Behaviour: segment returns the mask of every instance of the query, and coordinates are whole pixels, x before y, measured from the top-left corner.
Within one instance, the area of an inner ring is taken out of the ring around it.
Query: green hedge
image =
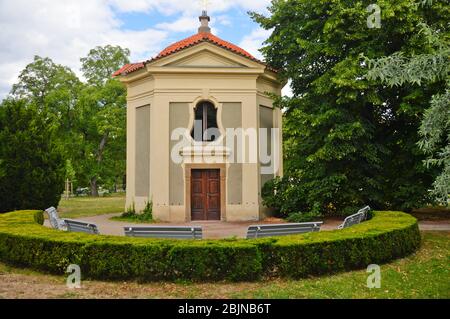
[[[44,212],[42,211],[36,211],[34,214],[34,220],[37,224],[42,225],[43,225],[45,220],[44,216]]]
[[[193,241],[133,238],[62,232],[41,226],[43,212],[29,211],[20,211],[0,215],[0,260],[10,263],[58,274],[63,274],[69,264],[79,264],[84,278],[99,279],[136,279],[148,281],[165,280],[217,281],[224,280],[233,281],[254,280],[267,276],[298,278],[313,275],[363,268],[372,263],[380,264],[413,253],[420,245],[420,235],[416,218],[401,212],[375,212],[371,220],[346,229],[290,236],[251,240],[235,239]]]

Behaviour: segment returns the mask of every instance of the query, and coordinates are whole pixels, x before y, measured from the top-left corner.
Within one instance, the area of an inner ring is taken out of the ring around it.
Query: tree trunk
[[[98,149],[97,162],[100,164],[102,162],[104,149],[105,149],[106,145],[109,135],[108,131],[107,133],[105,133],[100,142],[99,148]]]
[[[100,166],[103,159],[103,152],[106,146],[107,140],[108,140],[109,132],[105,133],[99,145],[97,158],[97,162],[99,166]],[[91,178],[90,182],[91,188],[91,195],[94,197],[99,197],[98,190],[97,180],[97,176]]]
[[[91,196],[95,197],[99,197],[98,190],[97,181],[97,177],[93,177],[93,179],[92,177],[90,181],[91,191]]]

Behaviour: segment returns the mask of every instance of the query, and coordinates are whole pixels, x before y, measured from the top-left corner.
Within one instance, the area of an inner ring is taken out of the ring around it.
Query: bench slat
[[[324,222],[310,222],[306,223],[279,224],[255,225],[249,226],[247,233],[247,238],[257,238],[275,236],[279,236],[300,234],[319,231],[321,226]]]
[[[71,232],[81,232],[91,234],[99,234],[98,228],[97,225],[91,223],[73,220],[68,219],[64,219],[65,222],[67,226],[67,230]]]
[[[267,234],[289,234],[302,233],[309,232],[315,229],[319,229],[318,228],[314,228],[308,227],[310,228],[289,229],[278,229],[280,230],[275,229],[265,230],[249,229],[248,232],[257,232]]]
[[[152,226],[148,227],[124,227],[125,236],[132,237],[162,238],[179,239],[202,239],[202,228],[198,226]]]
[[[339,225],[338,229],[342,229],[358,224],[367,219],[367,215],[369,210],[370,210],[370,206],[366,206],[358,211],[358,212],[345,218],[343,224]]]
[[[288,229],[307,228],[317,226],[315,225],[319,226],[323,224],[323,222],[310,222],[306,223],[300,223],[280,224],[272,224],[256,225],[252,225],[248,227],[251,228],[255,228],[260,227],[266,229],[281,229],[279,228]]]
[[[201,231],[203,229],[202,228],[197,226],[195,227],[181,227],[179,226],[175,227],[155,226],[150,226],[148,227],[124,227],[125,229],[130,228],[137,231],[181,231],[185,230],[184,231],[193,229],[197,231]]]
[[[131,237],[151,238],[157,238],[176,239],[200,239],[203,237],[201,236],[197,236],[193,237],[192,235],[187,235],[167,234],[162,234],[142,233],[126,233],[126,236]]]
[[[192,232],[153,232],[133,231],[126,231],[126,233],[131,234],[145,236],[145,235],[162,236],[178,236],[191,237],[193,236]],[[201,236],[201,232],[196,234],[200,234]]]
[[[363,213],[364,215],[363,220],[367,220],[368,214],[368,213],[370,210],[371,209],[370,206],[367,206],[363,208],[358,211],[358,213]]]
[[[45,211],[48,215],[50,224],[54,229],[63,230],[63,231],[67,230],[67,226],[64,221],[64,220],[60,218],[57,211],[55,207],[51,207],[45,210]]]
[[[282,225],[275,227],[265,227],[265,224],[262,228],[262,226],[249,226],[249,229],[256,229],[260,228],[260,229],[265,231],[278,230],[291,230],[304,229],[308,229],[312,228],[319,227],[322,225],[320,224],[316,224],[312,225],[304,225],[293,227],[286,226]]]

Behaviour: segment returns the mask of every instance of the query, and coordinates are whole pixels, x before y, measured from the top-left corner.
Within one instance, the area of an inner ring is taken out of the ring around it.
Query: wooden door
[[[221,201],[220,186],[220,170],[216,169],[192,170],[191,177],[191,220],[220,220],[220,211],[221,213],[220,205]]]
[[[214,170],[208,170],[206,174],[207,184],[207,205],[206,212],[207,220],[221,220],[221,204],[220,181],[220,172],[219,168]]]

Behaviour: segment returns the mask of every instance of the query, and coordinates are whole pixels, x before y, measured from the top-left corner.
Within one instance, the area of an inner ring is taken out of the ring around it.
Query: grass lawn
[[[156,283],[118,282],[82,281],[82,289],[76,290],[68,290],[65,285],[65,277],[46,275],[5,265],[0,263],[0,298],[155,298],[450,298],[450,232],[422,232],[424,240],[422,248],[415,254],[406,258],[381,266],[381,289],[369,289],[365,286],[368,274],[363,270],[343,273],[330,276],[318,277],[299,280],[264,280],[252,283],[205,283],[199,284],[182,282],[178,283]]]
[[[120,213],[124,212],[125,204],[125,194],[116,194],[106,197],[100,197],[96,198],[90,197],[76,197],[68,199],[62,198],[60,202],[58,207],[58,211],[63,218],[75,218],[92,216],[105,214],[116,213]]]

